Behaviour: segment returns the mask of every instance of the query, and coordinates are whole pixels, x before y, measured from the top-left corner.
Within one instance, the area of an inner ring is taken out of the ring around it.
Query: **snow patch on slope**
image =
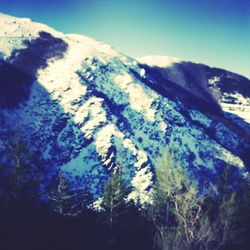
[[[10,56],[13,49],[19,49],[24,48],[23,40],[29,39],[33,39],[39,37],[39,31],[45,31],[52,34],[56,37],[64,37],[63,33],[56,31],[48,26],[43,24],[32,22],[31,19],[25,18],[18,18],[7,15],[0,13],[0,26],[5,28],[0,28],[0,45],[2,56],[5,59]]]
[[[172,66],[176,63],[180,63],[182,61],[179,59],[174,57],[164,56],[159,56],[149,55],[151,56],[146,56],[137,58],[137,61],[143,64],[147,64],[149,66],[155,66],[165,68]]]
[[[221,98],[219,102],[223,110],[223,111],[231,113],[236,115],[241,118],[245,121],[250,124],[250,98],[247,98],[240,94],[241,93],[234,92],[236,93],[225,93]]]

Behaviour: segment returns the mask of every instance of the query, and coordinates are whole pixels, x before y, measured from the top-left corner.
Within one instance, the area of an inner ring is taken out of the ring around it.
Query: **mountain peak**
[[[167,56],[151,55],[147,55],[149,56],[145,56],[137,58],[136,58],[139,62],[143,64],[147,64],[149,66],[155,66],[164,68],[165,67],[169,67],[176,63],[180,63],[181,61],[180,59],[173,57]]]

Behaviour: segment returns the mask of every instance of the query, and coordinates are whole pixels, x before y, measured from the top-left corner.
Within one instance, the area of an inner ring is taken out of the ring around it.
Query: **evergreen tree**
[[[108,216],[109,224],[111,228],[113,227],[114,219],[118,217],[122,212],[122,208],[124,208],[125,204],[125,198],[127,197],[128,191],[126,184],[123,178],[122,177],[122,170],[121,166],[117,165],[114,169],[111,176],[108,180],[104,188],[103,200],[102,205],[105,210],[108,214]]]
[[[25,204],[25,200],[30,202],[35,199],[36,199],[39,192],[39,174],[37,168],[34,163],[35,155],[31,153],[26,143],[22,140],[18,134],[11,138],[8,144],[8,151],[5,162],[2,167],[2,172],[5,172],[5,176],[2,179],[2,187],[5,191],[5,202],[11,202]]]
[[[53,186],[49,196],[49,201],[50,209],[54,212],[58,214],[70,216],[76,216],[80,214],[82,212],[83,208],[83,198],[85,198],[86,200],[85,192],[77,191],[72,190],[70,183],[66,175],[61,172],[60,171],[58,175],[56,178],[55,185]]]

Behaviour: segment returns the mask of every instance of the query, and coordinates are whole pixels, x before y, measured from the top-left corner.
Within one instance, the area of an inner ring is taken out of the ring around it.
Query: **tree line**
[[[15,249],[40,249],[62,250],[71,249],[91,249],[152,250],[226,250],[232,249],[247,250],[250,243],[250,184],[249,177],[245,177],[236,189],[228,178],[231,170],[230,166],[225,167],[219,178],[216,186],[211,186],[205,191],[201,191],[197,182],[179,162],[175,160],[174,155],[166,149],[164,154],[156,160],[154,190],[151,199],[151,203],[142,207],[127,199],[132,188],[125,182],[122,165],[118,164],[111,170],[110,176],[103,188],[103,195],[99,200],[98,209],[94,208],[95,200],[91,194],[85,189],[73,190],[66,175],[59,171],[47,193],[47,200],[41,202],[42,191],[40,185],[42,173],[41,169],[36,167],[35,155],[29,151],[28,146],[18,136],[16,138],[10,141],[7,155],[0,166],[0,234],[2,250]]]

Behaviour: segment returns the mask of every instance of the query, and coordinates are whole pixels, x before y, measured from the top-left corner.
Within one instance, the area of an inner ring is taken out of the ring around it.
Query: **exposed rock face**
[[[201,188],[206,188],[209,183],[215,183],[222,168],[227,164],[236,169],[234,177],[245,172],[249,166],[250,140],[249,128],[250,90],[250,81],[243,77],[224,70],[177,60],[165,66],[140,59],[141,62],[118,53],[108,45],[80,35],[64,35],[44,25],[31,22],[29,19],[20,19],[0,14],[0,37],[6,37],[0,40],[0,123],[0,152],[3,156],[8,148],[8,135],[17,130],[33,152],[37,154],[37,164],[44,170],[45,176],[42,184],[46,187],[54,175],[61,171],[65,172],[77,189],[87,189],[97,198],[102,194],[103,186],[111,171],[117,164],[122,165],[125,179],[132,188],[129,198],[141,203],[150,202],[151,185],[154,179],[154,167],[157,166],[156,156],[161,154],[166,146],[175,151],[175,156],[188,171],[199,180]],[[5,156],[0,161],[5,162]]]

